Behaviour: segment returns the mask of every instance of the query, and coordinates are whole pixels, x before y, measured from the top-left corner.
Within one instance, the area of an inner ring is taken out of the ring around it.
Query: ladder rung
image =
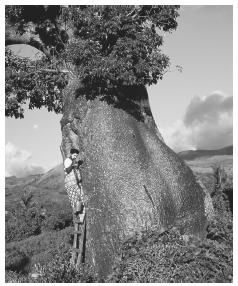
[[[74,231],[74,234],[82,234],[82,231]]]
[[[81,224],[85,223],[84,222],[83,220],[82,222],[79,218],[79,220],[74,220],[74,223]]]
[[[81,250],[77,248],[73,248],[73,251],[76,252],[80,253],[81,251]]]
[[[84,222],[85,217],[81,218],[80,220],[80,218],[76,218],[74,219],[74,223],[83,224]]]

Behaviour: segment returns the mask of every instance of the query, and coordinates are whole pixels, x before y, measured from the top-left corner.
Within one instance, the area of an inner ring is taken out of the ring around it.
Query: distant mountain
[[[13,176],[5,178],[6,211],[14,207],[14,206],[20,199],[24,193],[29,191],[33,193],[35,199],[45,207],[51,208],[53,203],[55,207],[64,208],[65,206],[70,207],[70,206],[64,186],[64,177],[63,164],[59,164],[44,174],[34,175],[30,175],[23,178],[18,178]],[[195,151],[191,150],[179,152],[178,154],[182,159],[186,160],[191,161],[197,158],[204,157],[210,157],[220,155],[233,155],[233,146],[229,146],[218,150],[197,150]]]
[[[31,192],[34,196],[35,201],[36,201],[45,207],[51,209],[53,203],[56,208],[64,208],[65,206],[70,207],[66,192],[64,186],[64,179],[63,164],[60,164],[44,174],[34,175],[30,175],[23,178],[18,178],[14,176],[8,177],[5,178],[5,196],[6,210],[12,209],[17,202],[19,202],[22,196],[26,192]]]
[[[24,185],[29,184],[35,181],[41,177],[42,175],[43,174],[38,174],[36,175],[29,175],[25,177],[21,177],[19,178],[15,176],[5,177],[5,182],[6,186],[11,187],[9,186]]]
[[[179,152],[178,155],[184,160],[193,160],[197,158],[203,157],[207,157],[223,155],[233,155],[233,146],[228,146],[223,148],[215,150],[191,150]]]
[[[55,183],[59,186],[64,185],[64,173],[63,164],[60,164],[55,167],[51,169],[40,177],[37,183],[41,185],[41,186],[44,185],[55,185]]]

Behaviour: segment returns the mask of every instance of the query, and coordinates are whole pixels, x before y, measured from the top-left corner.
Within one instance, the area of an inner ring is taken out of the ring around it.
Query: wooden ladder
[[[85,246],[85,241],[86,227],[85,206],[81,214],[77,215],[74,215],[74,236],[73,247],[72,252],[71,263],[74,267],[79,268],[79,267],[84,260]]]

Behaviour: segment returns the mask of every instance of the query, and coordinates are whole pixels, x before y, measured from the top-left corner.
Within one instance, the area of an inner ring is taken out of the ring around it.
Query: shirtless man
[[[83,201],[82,203],[83,198],[81,181],[81,175],[79,171],[79,165],[82,164],[82,161],[78,161],[76,160],[79,153],[79,150],[72,148],[70,151],[70,157],[66,158],[64,162],[65,180],[65,185],[66,189],[71,205],[73,209],[74,214],[78,214],[82,212],[83,210]]]

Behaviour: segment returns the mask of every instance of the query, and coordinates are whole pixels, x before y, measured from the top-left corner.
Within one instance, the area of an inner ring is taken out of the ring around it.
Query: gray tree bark
[[[131,87],[115,93],[113,98],[102,95],[92,100],[87,99],[84,95],[77,94],[78,84],[77,79],[72,79],[65,91],[64,98],[63,116],[61,121],[62,137],[62,149],[65,156],[69,155],[70,148],[74,147],[80,149],[80,155],[84,162],[81,169],[82,175],[82,182],[85,198],[87,223],[86,242],[86,261],[93,264],[100,278],[107,276],[111,271],[122,242],[136,233],[152,228],[161,231],[172,226],[178,226],[183,233],[195,234],[199,235],[203,234],[206,225],[205,202],[205,193],[196,180],[191,170],[165,143],[156,126],[150,110],[147,92],[144,87]]]

